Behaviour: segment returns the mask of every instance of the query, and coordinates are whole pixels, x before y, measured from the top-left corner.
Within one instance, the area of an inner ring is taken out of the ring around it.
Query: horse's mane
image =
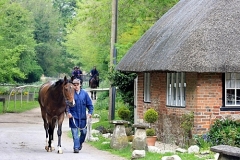
[[[59,79],[58,81],[54,82],[53,82],[51,86],[55,88],[62,85],[64,82],[64,84],[69,83],[71,83],[71,81],[67,80],[65,83],[64,79]]]
[[[55,88],[56,87],[63,84],[64,80],[62,79],[60,79],[54,83]]]

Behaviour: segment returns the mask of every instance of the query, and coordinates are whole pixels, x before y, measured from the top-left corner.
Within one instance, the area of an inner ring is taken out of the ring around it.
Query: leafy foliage
[[[147,129],[146,130],[146,135],[149,136],[155,136],[156,134],[155,129],[151,128]]]
[[[155,109],[151,108],[149,108],[144,114],[144,120],[152,125],[152,123],[156,122],[158,118],[158,113]],[[155,131],[156,132],[154,128],[153,130],[152,126],[150,126],[151,128],[147,129],[146,132],[147,136],[154,136],[156,135]]]
[[[122,119],[125,120],[129,120],[130,116],[130,110],[125,106],[123,106],[119,108],[117,114],[118,112],[118,116]]]
[[[194,113],[192,112],[184,114],[183,114],[181,118],[180,126],[183,131],[183,136],[184,140],[183,138],[185,144],[189,146],[190,144],[191,146],[191,141],[193,137],[192,134],[192,129],[194,125]]]
[[[61,16],[62,17],[65,24],[67,24],[69,21],[70,20],[74,17],[76,13],[75,12],[76,5],[77,1],[76,3],[77,0],[53,0],[53,4],[56,9],[60,12]]]
[[[209,136],[208,134],[205,134],[201,135],[196,135],[195,134],[194,139],[196,143],[200,148],[202,150],[209,150],[211,145],[210,141]]]
[[[125,72],[124,72],[113,70],[108,76],[109,80],[112,82],[112,86],[117,86],[122,96],[125,103],[127,103],[132,106],[133,104],[134,106],[134,79],[135,79],[137,75],[135,73]]]
[[[33,37],[37,43],[34,49],[36,53],[36,62],[41,66],[43,73],[47,76],[55,76],[55,77],[59,76],[59,73],[69,73],[73,65],[72,60],[73,57],[66,52],[66,48],[62,44],[62,43],[66,34],[64,30],[64,25],[69,17],[63,13],[62,14],[63,10],[60,11],[61,7],[58,1],[38,0],[39,1],[31,0],[14,0],[17,2],[24,8],[31,12],[33,19],[32,25],[34,26]],[[71,5],[67,2],[61,5],[65,5],[66,4]],[[73,4],[74,7],[74,1]]]
[[[189,131],[190,133],[192,129],[194,124],[193,125],[194,121],[194,113],[192,112],[188,114],[183,114],[181,118],[181,128],[184,130],[185,134],[189,134]]]
[[[112,7],[112,1],[108,0],[94,1],[96,0],[52,0],[1,0],[0,5],[0,47],[1,51],[0,58],[1,65],[0,70],[0,82],[14,81],[23,82],[29,82],[37,80],[42,73],[48,76],[58,76],[62,73],[70,73],[74,65],[81,65],[82,70],[89,71],[95,64],[100,72],[101,79],[104,79],[108,73],[110,61],[109,55],[111,34],[111,27]],[[119,61],[136,41],[170,8],[178,1],[176,0],[153,0],[149,1],[141,0],[137,1],[133,0],[123,0],[118,2],[118,25],[117,42],[115,45],[117,49],[117,56],[116,61]],[[127,92],[126,97],[131,97],[130,92]]]
[[[158,117],[158,112],[152,108],[148,109],[144,114],[144,120],[149,123],[153,123],[157,121]]]
[[[114,86],[118,87],[119,94],[121,95],[122,99],[126,105],[127,106],[129,107],[130,113],[131,111],[130,117],[131,123],[134,119],[134,79],[136,78],[136,74],[135,73],[119,72],[121,71],[111,70],[113,71],[108,74],[108,79],[112,82],[112,86]]]
[[[1,50],[0,59],[0,82],[13,82],[15,78],[24,79],[26,75],[33,71],[32,66],[37,66],[36,59],[35,60],[36,54],[34,51],[35,41],[34,41],[32,32],[33,30],[32,20],[33,20],[30,12],[23,8],[17,3],[10,3],[6,1],[6,3],[2,4],[0,12],[0,46]]]
[[[83,68],[88,70],[94,65],[98,65],[98,68],[103,71],[102,75],[108,74],[106,72],[109,68],[110,64],[109,57],[111,34],[111,23],[110,19],[112,18],[112,1],[108,0],[94,1],[96,0],[82,0],[77,3],[77,7],[76,11],[77,15],[73,19],[68,25],[67,30],[68,34],[66,38],[66,42],[63,44],[67,47],[67,51],[76,58],[74,64],[78,61],[82,61]],[[122,0],[118,2],[117,40],[117,42],[115,45],[117,49],[117,55],[116,62],[120,61],[121,59],[135,42],[169,9],[179,1],[177,0],[153,0],[149,1],[141,0],[137,1],[133,0]]]
[[[215,122],[210,129],[209,134],[209,138],[211,142],[212,145],[218,145],[220,144],[225,145],[229,145],[233,146],[240,147],[240,123],[239,121],[235,121],[227,118],[228,119],[219,120],[221,119],[216,120]]]

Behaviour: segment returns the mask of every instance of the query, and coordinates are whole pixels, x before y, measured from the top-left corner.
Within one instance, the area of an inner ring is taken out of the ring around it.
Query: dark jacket
[[[92,77],[96,76],[94,75],[99,76],[99,72],[95,69],[93,69],[89,72],[91,73],[91,77]]]

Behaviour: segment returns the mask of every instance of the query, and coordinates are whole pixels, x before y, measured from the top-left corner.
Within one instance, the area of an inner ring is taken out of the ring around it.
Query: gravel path
[[[43,122],[41,117],[40,108],[35,108],[35,109],[22,113],[8,113],[0,115],[0,160],[22,160],[20,159],[28,160],[43,160],[47,159],[58,160],[68,160],[66,159],[75,160],[83,159],[92,160],[125,160],[125,159],[109,153],[110,152],[101,151],[93,147],[86,143],[84,143],[83,148],[79,154],[73,153],[73,143],[71,138],[67,137],[67,133],[70,129],[68,126],[68,120],[65,116],[65,119],[63,125],[62,146],[63,154],[57,154],[57,139],[56,128],[54,134],[54,146],[56,150],[52,152],[46,152],[45,147],[45,132],[43,126]]]

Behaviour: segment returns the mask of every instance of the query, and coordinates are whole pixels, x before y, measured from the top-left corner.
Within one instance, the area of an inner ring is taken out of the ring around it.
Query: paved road
[[[68,120],[66,117],[63,124],[62,149],[64,154],[57,154],[57,139],[56,128],[54,135],[54,146],[56,150],[52,152],[46,152],[45,147],[45,131],[44,131],[42,118],[40,116],[40,108],[38,108],[22,113],[7,113],[0,116],[0,160],[23,160],[44,160],[48,159],[57,160],[86,160],[84,159],[91,160],[124,160],[126,159],[111,154],[107,152],[98,150],[86,143],[84,143],[83,148],[79,154],[73,153],[73,143],[71,138],[67,137],[67,133],[70,129],[68,127]]]

